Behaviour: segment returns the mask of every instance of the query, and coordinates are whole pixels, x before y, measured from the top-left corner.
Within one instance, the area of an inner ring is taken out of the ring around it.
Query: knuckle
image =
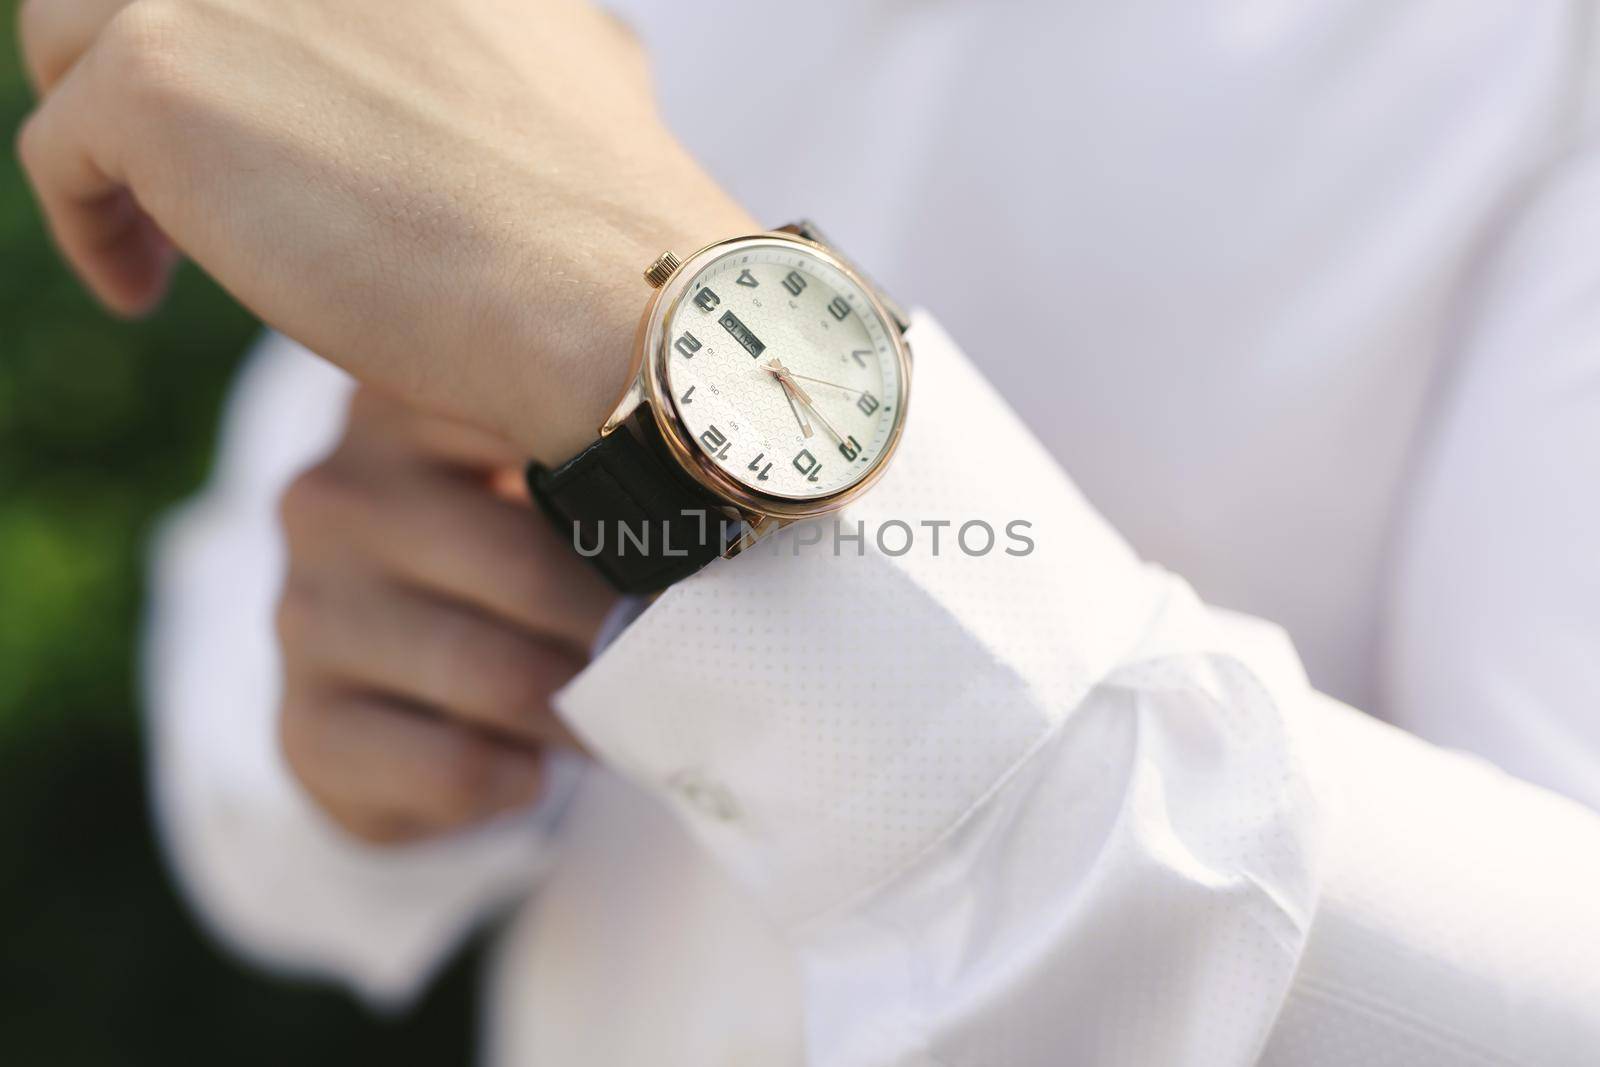
[[[309,757],[316,747],[315,715],[312,708],[300,700],[283,700],[280,705],[277,721],[277,739],[279,750],[294,777],[309,794],[316,795],[318,785],[314,774],[315,762]]]
[[[134,0],[114,15],[101,32],[97,52],[101,61],[109,64],[120,91],[176,97],[185,93],[188,82],[185,71],[190,53],[186,43],[192,35],[185,6],[180,0]]]
[[[279,523],[285,531],[292,536],[310,527],[321,513],[322,491],[319,482],[318,467],[295,477],[280,496],[278,510]]]
[[[283,528],[292,540],[328,526],[338,526],[339,520],[358,502],[359,492],[351,481],[341,476],[331,459],[313,467],[296,477],[284,492],[279,503],[279,517]]]
[[[630,20],[615,13],[607,11],[597,13],[607,22],[612,33],[614,42],[622,54],[624,59],[638,69],[648,68],[648,51],[641,37]]]
[[[30,175],[36,173],[41,157],[43,130],[42,111],[36,110],[26,118],[17,131],[15,138],[15,153],[24,171]]]
[[[332,803],[313,797],[322,812],[343,834],[365,845],[388,847],[411,843],[426,836],[424,829],[411,820],[365,804]]]
[[[38,39],[42,27],[43,7],[41,0],[21,0],[16,11],[16,30],[17,38],[25,51],[31,52]]]
[[[369,845],[382,846],[397,846],[416,842],[431,836],[425,828],[405,818],[392,817],[344,818],[334,816],[346,833]]]
[[[315,597],[302,581],[292,575],[285,583],[277,605],[274,617],[275,633],[281,647],[289,654],[304,645],[306,637],[313,629],[317,606]]]
[[[393,418],[399,411],[396,403],[374,388],[362,387],[355,391],[349,402],[347,420],[350,425],[364,425],[368,423],[384,423]]]
[[[338,798],[339,789],[330,788],[328,762],[317,757],[322,740],[321,724],[329,707],[302,698],[282,702],[278,719],[278,742],[286,767],[304,795],[343,832],[356,839],[372,845],[394,845],[408,843],[425,836],[423,829],[411,819],[374,813],[370,805]]]

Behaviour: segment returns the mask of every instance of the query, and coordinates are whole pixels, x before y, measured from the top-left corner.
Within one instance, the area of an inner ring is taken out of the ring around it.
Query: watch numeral
[[[793,296],[797,296],[806,288],[807,282],[804,276],[796,271],[790,271],[783,280],[783,287]]]
[[[700,440],[714,455],[718,459],[727,459],[731,446],[727,437],[718,430],[714,425],[710,425],[700,436]]]
[[[852,358],[856,361],[859,366],[865,368],[867,364],[863,357],[872,355],[872,350],[855,350],[851,352]]]
[[[841,321],[851,313],[851,308],[849,304],[843,296],[837,296],[828,304],[828,310],[835,320]]]
[[[686,404],[692,403],[691,397],[695,390],[696,386],[691,385],[680,398],[680,404]]]
[[[857,406],[864,414],[869,416],[873,415],[880,406],[880,402],[869,392],[864,391],[859,398],[857,402]]]
[[[741,286],[753,288],[758,287],[759,283],[749,270],[747,269],[741,271],[736,280],[736,284]]]
[[[806,449],[802,449],[794,458],[793,464],[802,474],[807,476],[807,481],[816,482],[823,464]]]
[[[677,340],[674,345],[675,349],[686,358],[693,358],[694,354],[701,349],[702,343],[690,332],[685,331]]]
[[[839,444],[839,450],[846,460],[854,460],[860,453],[861,449],[860,445],[853,436],[848,436],[847,439]]]
[[[769,461],[764,467],[760,466],[765,452],[758,454],[747,466],[747,470],[754,471],[760,469],[758,476],[758,480],[768,480],[772,465]]]
[[[720,303],[720,298],[710,287],[704,287],[695,295],[694,302],[702,311],[709,312]]]

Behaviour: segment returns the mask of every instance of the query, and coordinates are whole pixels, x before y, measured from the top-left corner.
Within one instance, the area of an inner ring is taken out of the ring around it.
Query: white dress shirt
[[[170,526],[158,551],[148,652],[157,798],[183,884],[216,931],[248,953],[345,979],[377,1000],[403,999],[469,926],[502,901],[524,901],[501,941],[489,1007],[496,1064],[1407,1064],[1590,1062],[1600,1044],[1600,821],[1587,809],[1433,748],[1321,695],[1317,688],[1504,763],[1522,776],[1600,802],[1600,323],[1593,322],[1600,176],[1590,161],[1592,44],[1588,6],[1555,3],[673,4],[631,12],[656,57],[668,119],[724,182],[763,218],[808,214],[902,298],[932,306],[1040,438],[1036,441],[929,315],[916,325],[914,397],[902,454],[847,519],[1030,521],[1029,555],[792,551],[796,537],[711,567],[658,600],[561,695],[559,708],[601,764],[563,763],[555,798],[527,816],[415,850],[381,852],[352,844],[325,824],[284,774],[275,746],[271,606],[282,570],[272,500],[338,433],[343,382],[281,341],[256,357],[235,398],[212,487]],[[1300,650],[1315,690],[1279,632],[1205,601],[1282,622]]]

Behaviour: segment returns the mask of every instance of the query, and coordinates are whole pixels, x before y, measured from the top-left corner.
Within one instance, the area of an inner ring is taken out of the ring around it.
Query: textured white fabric
[[[1019,559],[744,557],[689,581],[647,613],[565,698],[609,764],[576,771],[570,802],[433,849],[371,853],[332,833],[287,781],[272,742],[271,600],[279,569],[271,496],[337,429],[343,385],[287,345],[263,351],[241,391],[213,486],[162,538],[148,663],[159,807],[178,872],[215,929],[254,955],[335,975],[376,996],[403,996],[489,903],[542,881],[499,946],[489,1014],[492,1063],[783,1063],[816,1062],[1364,1065],[1593,1062],[1600,847],[1592,814],[1369,720],[1311,692],[1275,630],[1210,608],[1126,550],[922,316],[913,445],[859,516],[883,515],[895,493],[1043,518],[1082,550]],[[668,118],[710,169],[764,219],[809,214],[899,296],[932,305],[1113,528],[1217,602],[1284,623],[1317,687],[1595,803],[1600,763],[1594,711],[1600,390],[1595,387],[1592,7],[1521,0],[965,4],[624,2],[653,52]],[[859,690],[870,678],[874,657],[901,687]],[[1019,462],[972,470],[974,450]]]
[[[1600,839],[1593,811],[1508,777],[1480,759],[1448,754],[1321,697],[1307,704],[1305,740],[1327,826],[1318,911],[1309,943],[1262,1062],[1273,1067],[1456,1067],[1594,1064],[1600,1047],[1600,968],[1596,968]]]
[[[777,545],[713,567],[658,599],[557,701],[568,720],[606,764],[670,805],[692,836],[756,902],[743,921],[771,958],[746,972],[693,951],[658,956],[663,966],[695,969],[694,985],[619,977],[642,950],[574,969],[584,935],[624,913],[655,927],[696,927],[701,905],[639,884],[649,859],[567,855],[549,890],[566,931],[523,935],[503,990],[539,991],[499,1001],[496,1021],[506,1063],[653,1062],[737,1062],[716,1038],[731,999],[752,1000],[754,975],[774,975],[792,953],[796,974],[772,979],[769,1000],[798,990],[809,1062],[832,1064],[1213,1064],[1274,1063],[1584,1063],[1600,1033],[1600,980],[1586,960],[1600,945],[1600,822],[1585,810],[1413,742],[1310,691],[1286,642],[1259,623],[1205,610],[1178,579],[1135,561],[925,318],[915,333],[919,409],[893,473],[845,519],[874,524],[926,514],[999,516],[1007,502],[1026,501],[1039,548],[1027,557],[881,553],[869,537],[862,557]],[[999,476],[945,428],[956,418],[1012,458]],[[605,879],[603,867],[626,879],[601,909],[576,910],[568,896]],[[648,1000],[651,1015],[695,1022],[598,1030],[597,1008],[629,1019]],[[801,1047],[772,1043],[760,1060],[799,1061]],[[726,933],[735,909],[725,901],[713,921]]]

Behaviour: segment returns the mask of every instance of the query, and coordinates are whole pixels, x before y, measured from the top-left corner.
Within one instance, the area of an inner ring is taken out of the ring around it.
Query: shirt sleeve
[[[1600,1037],[1600,987],[1573,946],[1600,949],[1600,914],[1582,902],[1600,892],[1600,831],[1592,814],[1421,744],[1312,692],[1281,632],[1202,605],[1181,579],[1135,557],[934,324],[918,315],[913,403],[900,453],[883,481],[834,523],[787,531],[665,593],[557,698],[560,709],[594,753],[663,800],[776,922],[798,956],[810,1061],[828,1065],[1130,1064],[1576,1062]]]
[[[551,800],[534,812],[435,843],[396,849],[369,848],[332,826],[303,794],[281,759],[275,723],[280,681],[273,620],[286,554],[277,522],[277,500],[294,475],[326,454],[341,433],[350,383],[342,374],[282,337],[270,336],[249,358],[227,411],[213,476],[203,492],[166,521],[154,543],[143,656],[145,697],[155,807],[163,845],[178,882],[212,934],[234,949],[267,965],[343,982],[378,1005],[397,1005],[415,994],[476,922],[497,905],[527,892],[549,859],[548,826],[577,769],[561,761],[552,766]]]

